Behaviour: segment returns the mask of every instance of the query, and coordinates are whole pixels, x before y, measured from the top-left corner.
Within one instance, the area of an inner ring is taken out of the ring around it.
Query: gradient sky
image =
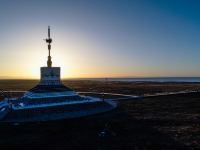
[[[177,76],[200,76],[200,1],[196,0],[113,0],[18,0],[0,0],[0,78],[40,78],[40,66],[46,66],[47,54],[48,56],[47,46],[43,39],[47,38],[47,26],[50,25],[51,27],[53,41],[52,46],[52,56],[53,66],[61,66],[62,78],[81,77],[144,77]]]

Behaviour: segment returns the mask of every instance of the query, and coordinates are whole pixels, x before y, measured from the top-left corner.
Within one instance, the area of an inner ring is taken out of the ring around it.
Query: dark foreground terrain
[[[86,118],[56,122],[40,123],[35,124],[17,125],[13,126],[9,125],[0,125],[0,149],[33,149],[56,150],[60,149],[62,150],[71,149],[69,150],[83,149],[90,150],[88,149],[107,150],[115,149],[124,150],[151,150],[160,149],[164,150],[193,149],[200,149],[200,93],[193,93],[189,94],[186,94],[163,96],[134,100],[120,101],[118,109],[110,112],[95,116],[91,116]]]
[[[117,109],[111,112],[90,117],[72,120],[68,120],[57,122],[39,123],[20,125],[0,125],[0,150],[13,149],[28,149],[61,150],[78,150],[90,150],[88,149],[107,150],[116,149],[123,150],[154,150],[158,149],[165,150],[177,150],[182,149],[195,150],[200,149],[200,93],[192,93],[188,94],[184,94],[153,97],[120,101]],[[100,92],[117,93],[137,95],[153,94],[165,92],[190,91],[199,91],[200,87],[200,83],[177,83],[135,82],[115,82],[87,81],[65,80],[64,84],[77,91],[88,92]],[[39,80],[0,80],[0,90],[28,90],[37,84]],[[11,92],[10,96],[18,96],[24,93],[15,93]]]

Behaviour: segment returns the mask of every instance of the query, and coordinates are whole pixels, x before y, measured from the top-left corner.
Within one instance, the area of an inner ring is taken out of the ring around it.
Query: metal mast
[[[48,26],[48,38],[46,39],[46,43],[48,43],[48,49],[49,53],[48,57],[47,64],[48,67],[52,67],[51,55],[50,54],[51,47],[52,39],[50,37],[50,26]]]

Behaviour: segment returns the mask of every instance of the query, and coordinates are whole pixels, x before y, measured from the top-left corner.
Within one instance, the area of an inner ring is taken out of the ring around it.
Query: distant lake
[[[154,77],[150,78],[81,78],[77,80],[91,80],[95,81],[93,80],[100,81],[118,81],[133,82],[200,82],[200,77]]]

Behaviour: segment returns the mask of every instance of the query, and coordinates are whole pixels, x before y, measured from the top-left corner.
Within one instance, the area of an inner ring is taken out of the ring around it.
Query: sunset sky
[[[51,34],[53,39],[52,48],[52,56],[53,66],[60,66],[61,70],[62,78],[108,77],[143,77],[196,76],[200,76],[200,0],[31,0],[0,0],[0,78],[40,78],[40,66],[46,66],[48,52],[47,45],[43,39],[47,38],[47,29],[49,24],[51,27]]]

